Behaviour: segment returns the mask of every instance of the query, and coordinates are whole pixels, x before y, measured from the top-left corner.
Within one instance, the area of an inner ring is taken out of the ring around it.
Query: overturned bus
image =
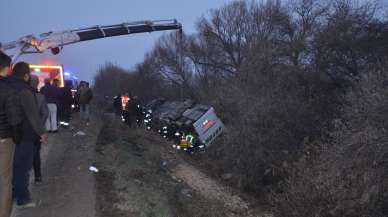
[[[217,116],[214,109],[210,106],[198,104],[191,100],[181,101],[167,101],[163,99],[158,99],[152,101],[146,105],[145,112],[144,123],[148,131],[152,129],[159,132],[163,137],[174,141],[174,148],[190,152],[199,151],[210,145],[217,137],[221,135],[224,129],[224,126],[222,122]]]

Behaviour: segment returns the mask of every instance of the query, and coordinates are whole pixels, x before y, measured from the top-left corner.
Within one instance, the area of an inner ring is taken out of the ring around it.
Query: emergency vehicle
[[[57,79],[59,82],[60,87],[64,87],[64,75],[63,66],[61,65],[30,65],[31,74],[38,76],[39,80],[38,90],[39,89],[40,89],[44,84],[45,79],[50,79],[51,81],[55,79]]]

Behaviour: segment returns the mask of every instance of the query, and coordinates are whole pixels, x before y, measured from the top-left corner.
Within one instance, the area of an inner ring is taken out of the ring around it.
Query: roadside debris
[[[186,189],[182,189],[181,192],[182,194],[188,197],[192,197],[192,194],[190,189],[184,188]]]
[[[224,180],[229,180],[234,176],[230,173],[226,173],[227,174],[224,174],[220,177]]]
[[[89,169],[91,172],[98,173],[99,171],[96,167],[92,166],[90,166]]]
[[[82,131],[79,131],[72,136],[86,136],[86,133]]]

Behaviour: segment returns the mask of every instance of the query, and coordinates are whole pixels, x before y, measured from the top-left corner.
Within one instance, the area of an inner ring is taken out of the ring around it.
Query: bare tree
[[[160,38],[157,43],[154,50],[153,57],[155,60],[156,66],[164,78],[178,88],[180,92],[181,97],[183,94],[191,97],[195,97],[195,93],[192,88],[193,70],[193,66],[191,63],[190,58],[187,57],[186,53],[187,41],[187,37],[183,34],[175,33],[171,33],[173,34],[166,35]]]

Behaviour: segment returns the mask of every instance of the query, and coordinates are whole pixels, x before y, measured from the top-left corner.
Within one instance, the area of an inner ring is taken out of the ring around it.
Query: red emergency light
[[[51,80],[58,79],[60,87],[64,87],[64,79],[63,66],[59,65],[30,65],[31,73],[32,74],[38,76],[39,80],[38,90],[39,89],[44,85],[44,83],[45,79],[49,79]]]

